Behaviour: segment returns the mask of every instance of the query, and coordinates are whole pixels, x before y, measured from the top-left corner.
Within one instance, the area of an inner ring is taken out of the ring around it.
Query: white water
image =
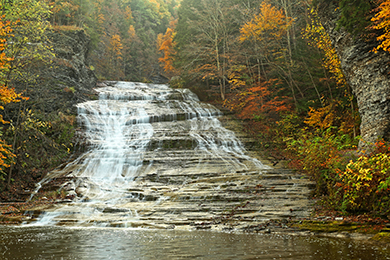
[[[57,206],[54,210],[45,213],[33,225],[54,225],[58,223],[76,225],[116,225],[127,226],[127,223],[138,221],[138,210],[151,205],[142,206],[142,201],[128,191],[137,188],[137,177],[153,174],[166,174],[183,175],[197,173],[222,172],[239,172],[243,170],[259,170],[267,168],[261,162],[246,155],[245,149],[232,132],[222,127],[218,118],[221,114],[214,106],[200,103],[197,97],[188,90],[174,90],[165,85],[160,85],[124,82],[118,82],[106,87],[96,89],[99,93],[99,100],[89,101],[77,105],[79,125],[85,129],[85,137],[90,149],[89,151],[63,169],[54,172],[45,181],[60,174],[75,177],[73,181],[66,184],[63,188],[76,196],[72,203]],[[177,150],[166,148],[184,140],[192,140],[193,147],[181,147]],[[154,204],[169,200],[170,196],[161,196]]]

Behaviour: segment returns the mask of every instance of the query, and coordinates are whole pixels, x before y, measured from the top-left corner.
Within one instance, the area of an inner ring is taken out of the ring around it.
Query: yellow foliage
[[[240,30],[240,35],[239,40],[242,42],[249,40],[264,41],[267,36],[275,40],[280,40],[288,28],[292,23],[292,19],[284,15],[282,10],[279,10],[275,7],[265,1],[260,4],[260,13],[253,18],[253,19],[242,26]]]
[[[173,39],[176,33],[174,30],[176,26],[177,22],[177,20],[172,20],[169,27],[164,35],[160,34],[158,36],[157,42],[158,46],[158,50],[163,52],[164,56],[160,58],[159,59],[160,62],[164,64],[164,70],[167,72],[171,72],[175,71],[174,67],[173,66],[174,56],[176,52],[174,48],[175,46]]]
[[[128,6],[126,6],[125,11],[125,17],[127,20],[131,20],[133,19],[132,12],[131,8]]]
[[[374,50],[376,52],[381,49],[385,51],[390,52],[390,0],[382,0],[380,5],[378,9],[378,13],[370,20],[374,22],[373,30],[374,29],[375,29],[383,31],[383,33],[377,37],[377,40],[381,42]]]
[[[112,36],[110,40],[110,48],[113,52],[116,57],[116,59],[122,59],[122,55],[121,51],[123,48],[120,37],[118,34],[116,34]]]
[[[12,59],[7,57],[5,52],[4,51],[6,47],[6,39],[11,36],[12,36],[11,31],[12,33],[11,22],[9,21],[3,21],[4,17],[5,16],[0,16],[0,68],[1,70],[8,69],[9,67],[9,62],[13,60]]]
[[[52,10],[53,14],[57,14],[66,10],[70,13],[75,12],[79,9],[79,6],[72,1],[56,0],[52,1],[51,0],[49,4],[51,7],[51,12]],[[70,14],[67,14],[67,16],[70,16]]]
[[[158,1],[154,0],[149,0],[149,2],[154,4],[159,11],[160,8],[160,3]]]
[[[136,33],[135,29],[133,25],[130,25],[129,29],[128,30],[128,34],[130,38],[130,40],[132,40],[136,37]]]
[[[333,101],[332,103],[324,107],[316,109],[310,107],[310,111],[308,112],[308,116],[306,117],[304,122],[311,127],[321,129],[319,130],[324,130],[332,128],[337,129],[338,133],[343,135],[346,134],[351,136],[357,134],[353,132],[355,127],[356,128],[359,122],[359,115],[357,111],[352,110],[349,108],[347,109],[342,102]]]
[[[308,125],[313,127],[317,127],[323,130],[333,126],[334,121],[336,120],[336,116],[333,108],[333,104],[320,108],[316,109],[310,107],[310,111],[308,112],[308,116],[305,120],[304,122]]]
[[[98,16],[98,21],[99,25],[103,25],[105,21],[105,18],[103,14],[101,13],[99,13]]]
[[[318,18],[317,12],[313,8],[310,12],[310,16],[311,20],[310,23],[308,23],[304,32],[304,37],[310,40],[312,44],[316,47],[320,49],[324,52],[325,57],[323,61],[323,66],[334,76],[330,77],[336,81],[337,85],[342,86],[346,85],[346,81],[343,73],[342,73],[340,61],[337,54],[335,49],[332,44],[331,40],[328,34],[321,23]]]
[[[7,38],[12,36],[12,30],[11,26],[18,24],[16,23],[12,23],[9,21],[4,21],[4,16],[0,16],[0,72],[7,71],[10,67],[10,63],[13,59],[6,56]],[[3,77],[0,80],[0,110],[4,109],[4,105],[8,104],[12,102],[18,102],[22,99],[28,99],[19,94],[17,94],[14,90],[7,87],[4,82]],[[11,146],[7,144],[2,140],[0,140],[0,171],[2,171],[6,168],[10,167],[10,163],[15,156],[11,151]],[[2,115],[0,115],[0,123],[4,124],[9,122],[4,121]]]
[[[8,21],[3,21],[4,16],[0,16],[0,68],[2,71],[6,71],[10,68],[10,63],[13,59],[6,56],[7,38],[12,37],[12,30],[11,26],[17,24],[13,24]],[[18,102],[22,99],[28,99],[21,96],[21,94],[17,94],[14,90],[7,87],[4,82],[3,78],[1,78],[0,81],[3,84],[0,84],[0,110],[4,109],[3,106],[12,102]],[[8,123],[3,120],[2,115],[0,115],[0,124]]]
[[[236,65],[238,66],[233,66],[229,69],[228,74],[229,84],[230,82],[232,90],[239,88],[245,87],[246,85],[246,81],[242,79],[243,71],[247,70],[245,65]]]
[[[389,202],[386,198],[389,194],[390,189],[389,188],[390,180],[389,175],[390,171],[390,158],[389,154],[383,153],[376,153],[371,156],[360,156],[357,161],[351,161],[346,167],[345,171],[339,173],[340,181],[339,185],[343,188],[344,195],[343,202],[345,209],[354,211],[355,210],[373,210],[387,214],[389,211]]]

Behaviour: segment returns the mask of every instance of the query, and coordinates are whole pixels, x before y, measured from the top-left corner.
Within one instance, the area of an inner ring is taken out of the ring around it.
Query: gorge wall
[[[339,18],[339,14],[337,10],[338,5],[331,1],[327,1],[320,4],[318,8],[318,13],[322,23],[330,37],[335,47],[340,60],[342,69],[347,80],[357,100],[359,111],[361,118],[361,133],[362,139],[359,144],[359,149],[365,149],[379,138],[383,138],[388,141],[390,140],[390,55],[382,51],[377,53],[370,51],[378,44],[374,41],[369,42],[357,37],[353,36],[342,29],[336,30],[336,24]]]
[[[96,85],[97,79],[91,67],[88,63],[88,56],[90,39],[83,29],[75,28],[70,29],[57,29],[49,32],[48,36],[52,43],[55,56],[52,63],[48,66],[47,64],[37,64],[36,69],[36,73],[39,77],[36,85],[27,89],[23,94],[29,98],[27,106],[46,114],[62,112],[66,114],[76,114],[77,112],[74,105],[88,99],[94,94],[93,89]]]
[[[56,56],[56,60],[50,74],[51,74],[52,81],[57,88],[58,98],[63,98],[64,93],[73,97],[64,99],[67,100],[69,108],[78,103],[90,99],[90,97],[93,93],[93,89],[96,85],[97,79],[88,62],[88,56],[90,39],[83,29],[74,29],[76,30],[63,31],[55,31],[50,34],[50,38],[52,39]],[[54,108],[56,103],[52,101],[50,107]]]

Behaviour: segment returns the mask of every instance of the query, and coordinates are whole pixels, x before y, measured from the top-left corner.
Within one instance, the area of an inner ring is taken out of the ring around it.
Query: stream
[[[390,259],[389,249],[349,240],[298,236],[288,226],[289,222],[309,217],[312,204],[309,196],[313,183],[306,177],[285,169],[271,167],[269,163],[260,158],[251,139],[233,131],[238,126],[212,105],[199,102],[197,96],[187,89],[172,89],[165,85],[124,82],[105,82],[103,87],[96,88],[99,98],[78,104],[78,121],[88,151],[68,164],[53,171],[39,183],[35,194],[54,182],[59,183],[58,190],[68,195],[50,207],[29,212],[29,220],[17,227],[0,226],[0,259],[249,259]]]
[[[260,259],[264,260],[283,259],[304,260],[308,259],[321,260],[371,260],[390,259],[389,249],[385,247],[379,247],[359,242],[347,240],[312,237],[301,237],[286,235],[258,234],[240,234],[220,232],[131,229],[121,228],[78,228],[46,227],[0,227],[0,259],[6,260],[15,259],[129,259],[224,259]]]

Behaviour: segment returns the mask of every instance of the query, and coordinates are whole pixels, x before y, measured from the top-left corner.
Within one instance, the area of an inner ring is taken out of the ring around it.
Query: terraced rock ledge
[[[194,94],[186,90],[174,90],[162,85],[120,82],[106,82],[106,87],[96,89],[100,94],[100,100],[90,101],[78,105],[80,125],[85,128],[85,137],[90,148],[88,152],[66,166],[52,172],[41,184],[41,191],[52,188],[54,183],[64,198],[49,206],[37,208],[29,212],[25,225],[40,225],[100,226],[175,229],[240,230],[244,231],[269,232],[286,228],[288,222],[309,217],[312,203],[309,197],[313,184],[306,177],[286,169],[271,167],[269,162],[260,158],[257,150],[251,150],[253,141],[242,132],[233,132],[229,130],[239,128],[239,123],[228,118],[213,106],[199,102]]]

